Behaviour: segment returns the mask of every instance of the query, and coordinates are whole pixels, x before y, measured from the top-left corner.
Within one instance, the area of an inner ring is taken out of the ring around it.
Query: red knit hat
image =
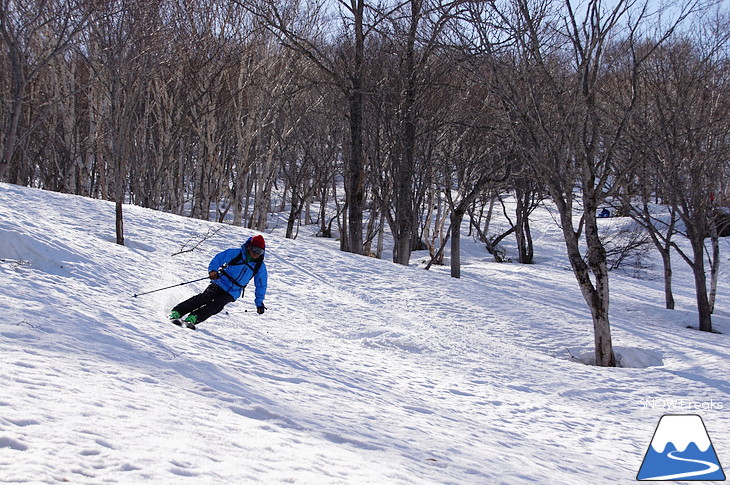
[[[251,245],[262,249],[265,249],[265,243],[264,238],[260,235],[255,235],[251,240]]]

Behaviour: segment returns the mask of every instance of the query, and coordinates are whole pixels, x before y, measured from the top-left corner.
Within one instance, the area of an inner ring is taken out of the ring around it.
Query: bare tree
[[[498,103],[486,92],[478,86],[467,82],[458,92],[457,98],[467,102],[454,104],[451,120],[440,132],[443,139],[439,144],[438,156],[442,186],[450,209],[451,276],[458,279],[461,274],[460,254],[461,228],[464,216],[477,198],[490,188],[505,182],[511,174],[512,145],[503,143],[503,133],[498,129],[499,123],[494,121],[501,116],[497,112]]]
[[[237,2],[259,16],[268,28],[278,36],[286,46],[307,58],[322,71],[331,83],[341,90],[348,105],[346,116],[350,127],[349,148],[346,154],[345,185],[348,218],[346,237],[342,237],[341,243],[342,249],[359,254],[363,253],[363,216],[365,205],[365,161],[363,145],[364,131],[364,96],[366,89],[366,72],[365,43],[379,17],[366,0],[348,0],[306,2],[305,6],[296,1],[263,0],[253,6],[243,2]],[[326,44],[325,39],[338,33],[327,30],[335,27],[325,21],[332,11],[338,11],[342,35],[336,48]]]
[[[516,218],[515,225],[515,236],[517,244],[519,262],[523,264],[532,264],[534,260],[534,248],[530,222],[530,216],[543,200],[544,192],[538,180],[530,174],[516,177],[513,180],[516,204],[515,211]]]
[[[100,115],[98,136],[101,156],[107,167],[103,172],[106,181],[103,191],[109,190],[109,197],[116,203],[116,239],[118,244],[124,245],[123,206],[128,190],[129,173],[135,153],[135,142],[147,108],[144,104],[146,85],[155,69],[154,46],[159,27],[156,6],[148,2],[109,2],[97,11],[92,23],[88,49],[91,66],[95,69],[99,83],[97,111]]]
[[[616,366],[616,359],[613,350],[609,320],[609,291],[606,252],[599,235],[596,211],[607,196],[607,185],[613,173],[613,157],[636,99],[636,92],[629,77],[625,93],[617,93],[606,89],[607,73],[611,72],[605,53],[611,38],[628,14],[631,3],[620,1],[607,11],[599,1],[589,1],[582,12],[575,12],[570,2],[565,2],[563,10],[553,11],[550,3],[519,0],[512,27],[520,58],[515,67],[519,83],[504,81],[497,85],[512,119],[513,135],[523,149],[523,156],[543,177],[548,191],[557,208],[570,263],[593,319],[596,366]],[[580,218],[576,226],[575,215],[578,203],[581,207]],[[584,255],[580,241],[584,235],[586,251]]]
[[[393,158],[396,162],[393,169],[394,183],[394,215],[393,236],[395,240],[394,262],[408,266],[418,221],[415,201],[417,194],[415,178],[418,172],[416,161],[417,154],[416,147],[419,134],[418,120],[422,118],[426,109],[423,105],[424,91],[429,90],[429,85],[447,73],[452,73],[452,69],[438,69],[451,65],[446,62],[432,61],[434,53],[444,43],[443,34],[448,24],[458,14],[460,2],[448,2],[421,0],[403,1],[402,11],[396,10],[387,14],[393,26],[391,36],[400,50],[398,62],[398,104],[397,108],[399,128],[397,135],[397,150]]]
[[[723,164],[718,162],[727,158],[730,127],[727,120],[730,116],[729,105],[725,92],[727,85],[727,72],[721,70],[714,51],[704,52],[688,39],[680,39],[659,50],[648,76],[651,83],[649,89],[655,121],[646,135],[653,141],[646,153],[651,156],[654,170],[661,182],[659,195],[668,205],[682,223],[678,230],[691,244],[688,252],[673,240],[672,246],[692,270],[695,282],[699,324],[701,331],[712,331],[711,308],[706,278],[705,257],[705,240],[715,228],[713,195],[719,191]],[[719,259],[717,252],[709,251],[710,262]]]
[[[0,5],[0,38],[2,42],[3,54],[0,58],[3,64],[2,69],[7,77],[3,82],[5,92],[0,97],[2,101],[2,131],[0,131],[0,180],[4,179],[15,153],[19,140],[33,132],[41,119],[43,111],[35,110],[35,115],[20,134],[20,122],[23,109],[29,98],[28,85],[46,69],[50,61],[65,51],[68,46],[85,26],[91,12],[87,9],[82,8],[82,2],[74,0],[41,0],[31,1],[1,0]]]

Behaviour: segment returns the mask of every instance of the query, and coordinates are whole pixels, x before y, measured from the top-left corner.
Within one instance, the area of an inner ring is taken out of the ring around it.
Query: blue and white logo
[[[651,480],[662,481],[683,480],[724,481],[726,478],[701,417],[697,415],[664,415],[659,422],[640,469],[637,476],[637,480]]]

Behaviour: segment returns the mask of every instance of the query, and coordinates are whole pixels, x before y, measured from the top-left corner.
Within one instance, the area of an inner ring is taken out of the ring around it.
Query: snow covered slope
[[[714,324],[723,334],[706,334],[685,327],[696,324],[691,279],[677,260],[677,311],[664,310],[660,279],[611,278],[613,341],[627,368],[599,369],[569,359],[593,348],[591,319],[565,260],[555,224],[545,211],[534,222],[539,265],[497,264],[465,235],[463,279],[450,279],[447,268],[422,269],[338,252],[333,241],[303,237],[293,240],[266,233],[269,285],[264,316],[255,314],[252,288],[223,314],[212,317],[194,332],[173,326],[164,319],[173,305],[206,287],[205,281],[135,298],[137,293],[205,276],[209,259],[220,250],[240,245],[253,231],[190,219],[125,205],[126,247],[114,244],[114,206],[108,203],[0,183],[0,483],[150,483],[161,484],[324,483],[585,484],[633,482],[659,418],[667,412],[701,413],[721,463],[730,464],[730,284],[724,269]],[[201,242],[195,250],[172,256]]]

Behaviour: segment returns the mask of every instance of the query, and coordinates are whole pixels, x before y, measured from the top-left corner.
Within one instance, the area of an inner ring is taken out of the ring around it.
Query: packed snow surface
[[[338,251],[336,241],[313,237],[305,226],[296,240],[285,239],[275,219],[266,234],[269,281],[265,315],[255,313],[252,285],[239,300],[192,331],[171,325],[165,318],[175,304],[206,288],[204,281],[136,297],[132,295],[206,276],[208,261],[220,250],[238,246],[255,231],[124,205],[125,246],[114,244],[114,204],[0,183],[0,483],[242,484],[249,483],[348,484],[598,484],[633,482],[662,414],[701,414],[721,464],[730,465],[730,312],[729,243],[723,239],[723,259],[713,324],[720,333],[705,333],[689,327],[697,325],[692,278],[685,264],[675,256],[675,311],[665,310],[660,265],[642,269],[638,279],[628,271],[611,274],[611,317],[613,341],[623,368],[600,368],[579,362],[593,352],[591,317],[568,265],[559,231],[548,205],[533,214],[537,264],[497,263],[464,230],[462,279],[449,278],[448,266],[423,270],[424,253],[415,253],[411,267]]]

